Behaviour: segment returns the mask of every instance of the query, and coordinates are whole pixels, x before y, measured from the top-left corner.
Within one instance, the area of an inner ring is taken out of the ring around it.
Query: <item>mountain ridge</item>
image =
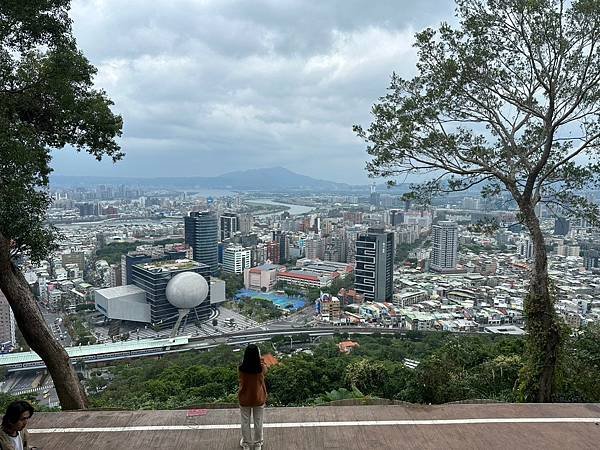
[[[334,191],[355,189],[366,185],[355,185],[319,179],[297,173],[280,166],[275,167],[251,169],[234,171],[212,177],[115,177],[56,175],[51,176],[51,186],[56,187],[109,184],[119,184],[134,185],[142,187],[164,187],[186,189],[214,189],[237,190],[267,190],[271,189],[284,190],[330,190]]]

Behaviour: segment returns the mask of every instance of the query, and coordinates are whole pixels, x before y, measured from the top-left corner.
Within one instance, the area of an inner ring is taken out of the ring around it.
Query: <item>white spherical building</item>
[[[165,293],[168,301],[174,306],[179,309],[189,310],[194,308],[201,304],[207,298],[209,291],[209,286],[205,278],[200,274],[193,272],[184,272],[176,275],[168,282]]]

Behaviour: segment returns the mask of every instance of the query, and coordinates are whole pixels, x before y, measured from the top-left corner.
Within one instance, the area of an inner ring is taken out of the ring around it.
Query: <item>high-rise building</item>
[[[370,194],[370,198],[369,200],[371,205],[376,206],[380,206],[381,204],[381,194],[377,192],[373,192]]]
[[[218,224],[216,215],[209,211],[203,211],[201,212],[192,212],[184,218],[185,232],[185,241],[193,250],[193,259],[198,262],[208,265],[212,275],[216,275],[218,271]]]
[[[279,264],[280,262],[280,243],[277,241],[273,241],[266,244],[266,259],[272,263],[275,264]]]
[[[356,247],[356,240],[358,235],[358,231],[351,231],[346,233],[346,258],[345,262],[351,263],[355,263]]]
[[[589,249],[584,252],[584,266],[587,270],[594,271],[600,271],[600,250],[596,249]]]
[[[307,258],[312,259],[323,259],[324,255],[325,246],[324,242],[322,238],[315,235],[312,239],[307,239],[305,242],[305,254]]]
[[[380,206],[381,202],[381,195],[377,192],[376,191],[376,185],[377,184],[373,183],[370,188],[370,192],[369,203],[374,206]]]
[[[223,264],[223,272],[229,273],[242,274],[244,270],[251,267],[251,249],[246,249],[240,246],[231,246],[224,249]]]
[[[525,259],[529,259],[533,258],[535,252],[535,248],[531,239],[529,238],[525,238],[520,240],[517,244],[517,251],[520,256]],[[565,255],[566,256],[567,249],[563,244]]]
[[[239,231],[239,219],[237,215],[233,213],[223,213],[220,218],[220,240],[222,241],[226,239],[231,238],[235,233]]]
[[[313,215],[312,231],[313,231],[318,234],[320,234],[321,226],[321,217],[317,215],[315,215],[314,217]]]
[[[390,225],[395,227],[404,224],[404,211],[397,209],[391,209],[389,212],[389,217]]]
[[[343,213],[343,221],[348,222],[353,225],[362,223],[363,217],[363,216],[362,212],[358,211],[347,211]]]
[[[240,214],[238,217],[239,231],[243,234],[247,234],[251,231],[254,220],[252,215],[250,214]]]
[[[182,272],[195,272],[205,277],[210,285],[211,270],[208,265],[189,260],[165,260],[132,265],[132,280],[133,284],[146,292],[146,301],[150,306],[151,323],[163,328],[172,327],[178,318],[178,310],[166,299],[166,287],[171,278]],[[190,311],[188,320],[204,320],[210,316],[210,295],[200,305]]]
[[[272,233],[273,241],[279,243],[279,264],[284,264],[289,258],[289,238],[287,234],[280,231],[273,231]]]
[[[77,208],[81,217],[88,216],[99,215],[101,211],[99,210],[101,209],[98,203],[82,203],[76,205]]]
[[[535,206],[534,211],[536,215],[540,221],[545,217],[545,214],[546,208],[543,203],[539,203]]]
[[[366,233],[360,233],[356,240],[356,249],[355,288],[356,292],[363,294],[367,301],[385,301],[391,299],[393,294],[393,272],[394,250],[394,234],[378,228],[369,228]]]
[[[567,218],[561,217],[557,217],[556,219],[555,217],[554,228],[554,235],[557,235],[564,236],[568,234],[570,229],[570,223]]]
[[[430,268],[434,271],[441,272],[452,271],[456,268],[458,260],[458,228],[456,223],[451,221],[441,221],[431,227],[433,236]]]
[[[6,298],[0,289],[0,346],[4,349],[11,348],[16,346],[16,323],[13,312]]]
[[[324,260],[340,262],[346,262],[346,241],[345,236],[339,235],[336,234],[326,239],[325,249],[324,251],[323,258]]]
[[[256,266],[264,264],[268,260],[267,253],[267,245],[260,244],[252,248],[252,266]]]

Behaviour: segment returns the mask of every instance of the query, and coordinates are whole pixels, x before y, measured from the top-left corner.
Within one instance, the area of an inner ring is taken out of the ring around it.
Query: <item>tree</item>
[[[345,275],[345,277],[340,276],[333,280],[330,286],[320,290],[324,293],[328,293],[332,295],[336,296],[342,288],[347,290],[354,287],[355,278],[354,273],[350,273]]]
[[[391,178],[416,173],[434,177],[414,187],[408,198],[424,202],[436,194],[463,191],[478,185],[483,196],[489,198],[507,195],[517,204],[520,220],[529,231],[535,250],[525,310],[528,332],[525,367],[521,374],[520,391],[522,400],[544,402],[553,399],[562,338],[561,325],[554,310],[554,301],[548,275],[546,247],[535,207],[544,203],[554,212],[570,216],[584,217],[594,224],[599,222],[599,207],[582,195],[582,190],[599,184],[600,104],[600,3],[589,0],[564,1],[560,0],[457,0],[458,29],[443,23],[438,30],[426,29],[416,35],[418,75],[409,81],[393,75],[389,92],[373,108],[374,119],[367,131],[356,125],[355,130],[368,144],[367,152],[374,158],[366,165],[370,175]]]
[[[306,296],[307,300],[311,303],[313,303],[319,298],[321,294],[321,290],[318,288],[314,287],[310,287],[306,292]]]
[[[5,0],[0,5],[0,288],[9,301],[20,329],[28,345],[42,358],[52,377],[63,409],[84,408],[87,403],[85,394],[62,346],[57,342],[46,323],[24,277],[16,264],[20,257],[27,256],[35,261],[46,257],[53,248],[56,230],[46,224],[46,211],[51,202],[48,187],[50,172],[51,151],[68,146],[91,153],[98,160],[108,156],[115,161],[123,156],[114,137],[121,135],[122,119],[111,112],[112,103],[103,91],[94,89],[93,78],[96,70],[77,48],[68,15],[70,0],[35,0],[31,1]]]
[[[376,394],[381,395],[382,388],[388,380],[385,366],[382,362],[365,359],[359,359],[348,365],[345,370],[344,377],[346,384],[352,388],[356,388],[365,393],[370,394]]]
[[[242,289],[244,288],[244,280],[242,274],[225,274],[221,276],[221,280],[225,281],[226,291],[226,299],[233,299],[236,294]]]
[[[569,339],[567,343],[569,349],[566,353],[566,357],[563,363],[565,367],[565,382],[561,394],[560,401],[569,402],[597,402],[600,398],[600,385],[598,382],[600,371],[600,347],[597,342],[600,342],[600,324],[594,324],[576,332]]]

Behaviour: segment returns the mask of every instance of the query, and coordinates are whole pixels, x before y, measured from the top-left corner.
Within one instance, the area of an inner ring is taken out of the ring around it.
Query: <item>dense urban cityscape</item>
[[[143,189],[122,184],[54,189],[50,219],[60,231],[60,242],[50,258],[35,265],[24,259],[19,264],[55,335],[67,347],[94,346],[91,354],[120,353],[119,347],[111,348],[109,344],[181,336],[201,337],[301,327],[366,327],[416,331],[442,331],[460,333],[524,334],[523,302],[528,286],[527,272],[534,252],[530,241],[511,208],[496,210],[473,192],[450,198],[430,208],[419,208],[402,199],[402,193],[374,185],[361,192],[296,192],[280,194],[228,192],[206,195],[201,192],[160,189]],[[543,225],[550,252],[550,273],[557,295],[556,310],[574,332],[600,320],[599,282],[600,260],[599,233],[584,222],[570,220],[542,207],[537,212]],[[25,370],[30,359],[20,360],[16,351],[26,350],[7,302],[2,300],[2,347],[14,358],[1,360],[9,374],[2,387],[8,393],[38,392],[56,406],[47,376]],[[166,294],[168,280],[183,272],[197,272],[209,281],[209,295],[174,328],[178,309],[169,303]],[[491,232],[476,229],[483,220],[493,220],[499,227]],[[597,191],[588,194],[597,200]]]
[[[131,0],[2,0],[0,8],[0,450],[162,448],[226,450],[309,450],[329,448],[426,449],[597,448],[600,437],[600,28],[600,3],[596,0],[423,0],[416,2],[181,0]]]

